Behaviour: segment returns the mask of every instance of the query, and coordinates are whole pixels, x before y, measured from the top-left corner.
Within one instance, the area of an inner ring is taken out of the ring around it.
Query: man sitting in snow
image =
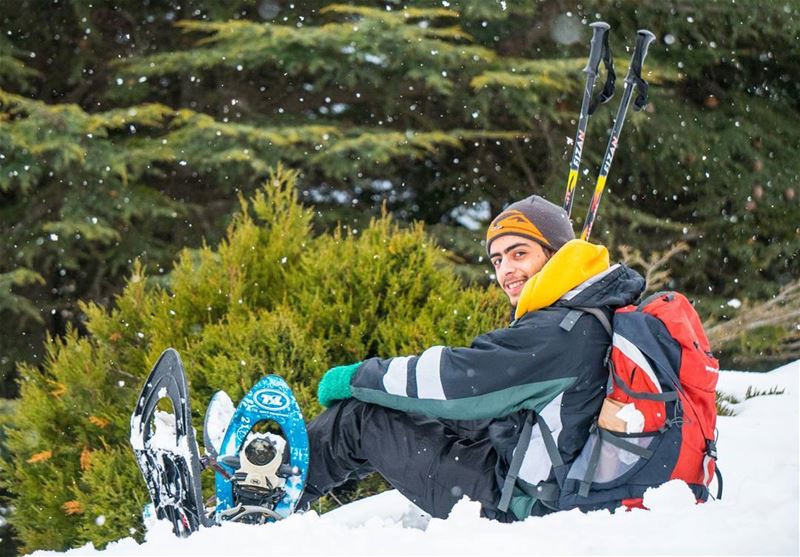
[[[635,302],[644,288],[644,278],[623,265],[610,266],[607,248],[576,239],[565,210],[536,195],[510,205],[493,220],[487,232],[487,250],[498,281],[512,304],[513,320],[508,327],[476,337],[469,348],[430,347],[418,356],[373,359],[328,370],[319,384],[318,397],[327,410],[309,424],[310,466],[301,508],[348,480],[377,471],[395,488],[434,517],[444,518],[464,495],[481,503],[484,516],[506,522],[548,513],[545,494],[554,477],[552,457],[571,463],[587,441],[591,424],[601,409],[608,376],[603,362],[611,339],[600,320],[609,318],[615,308]]]

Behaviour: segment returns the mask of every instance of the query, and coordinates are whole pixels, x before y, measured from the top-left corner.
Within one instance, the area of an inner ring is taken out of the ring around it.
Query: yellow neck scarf
[[[554,254],[541,270],[529,279],[523,288],[515,312],[515,318],[519,318],[527,313],[552,305],[565,294],[588,279],[608,269],[610,264],[608,250],[603,246],[589,243],[583,240],[577,239],[568,242]]]

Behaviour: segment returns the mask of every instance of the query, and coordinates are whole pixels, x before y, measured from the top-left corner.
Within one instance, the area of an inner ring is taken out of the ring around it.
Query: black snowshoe
[[[213,524],[214,520],[206,515],[203,503],[200,481],[201,461],[192,423],[186,378],[180,358],[175,350],[167,349],[162,354],[145,382],[131,418],[131,441],[138,464],[151,494],[157,518],[166,518],[172,523],[174,534],[184,538],[201,527]],[[156,411],[157,404],[161,398],[167,398],[172,402],[174,423],[170,424],[169,414]],[[174,434],[170,430],[170,425],[174,426]]]

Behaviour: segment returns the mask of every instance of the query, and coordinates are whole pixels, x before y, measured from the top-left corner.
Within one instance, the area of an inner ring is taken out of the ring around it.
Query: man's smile
[[[524,285],[528,278],[513,278],[506,281],[504,288],[510,295],[517,295],[522,289]]]

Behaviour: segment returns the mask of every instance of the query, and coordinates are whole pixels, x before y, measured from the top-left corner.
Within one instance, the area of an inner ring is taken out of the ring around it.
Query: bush
[[[501,292],[463,287],[453,276],[453,266],[420,225],[401,230],[386,214],[364,230],[311,235],[311,211],[299,205],[293,186],[296,174],[279,169],[253,198],[241,201],[241,209],[218,247],[183,251],[164,285],[146,277],[144,268],[135,263],[126,287],[110,311],[93,303],[84,306],[88,336],[80,339],[75,331],[49,342],[43,368],[24,367],[20,384],[21,400],[9,424],[6,442],[10,455],[2,464],[3,486],[11,492],[15,511],[11,518],[26,551],[74,547],[90,541],[99,545],[126,535],[142,536],[141,511],[148,497],[128,443],[130,413],[144,378],[164,348],[173,346],[182,354],[191,386],[194,424],[200,428],[206,404],[215,390],[225,389],[236,402],[262,375],[273,372],[288,378],[308,419],[322,411],[314,396],[319,378],[327,368],[377,355],[416,353],[433,344],[466,345],[475,334],[503,325],[507,309]]]

